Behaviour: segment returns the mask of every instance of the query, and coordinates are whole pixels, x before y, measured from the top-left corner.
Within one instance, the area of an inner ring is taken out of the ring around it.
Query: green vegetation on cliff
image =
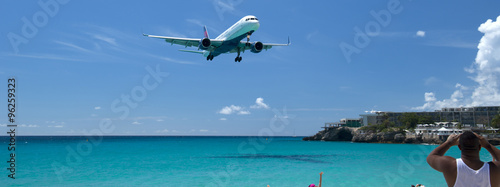
[[[396,127],[395,123],[393,122],[391,122],[387,119],[386,119],[379,125],[370,125],[362,127],[359,129],[361,130],[369,132],[377,133],[380,132],[404,132],[404,128],[400,127]]]
[[[434,123],[434,119],[433,121],[432,116],[426,115],[418,115],[414,113],[404,113],[403,115],[399,117],[399,119],[402,123],[406,129],[415,129],[417,126],[417,124],[432,124]]]
[[[418,115],[414,113],[405,113],[396,120],[400,121],[402,125],[398,126],[393,122],[388,119],[390,118],[386,115],[383,116],[384,122],[383,120],[382,124],[377,125],[373,125],[369,124],[370,125],[362,127],[359,129],[369,132],[376,132],[374,133],[383,132],[406,132],[403,130],[414,130],[417,126],[417,124],[430,124],[434,123],[434,121],[431,116],[427,115]],[[499,124],[500,122],[500,117],[499,119]]]

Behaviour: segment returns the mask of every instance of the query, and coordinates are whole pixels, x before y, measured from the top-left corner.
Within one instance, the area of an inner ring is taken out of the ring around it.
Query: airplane
[[[241,62],[242,58],[239,53],[249,50],[254,53],[258,53],[265,49],[266,51],[274,46],[287,46],[291,44],[288,37],[288,44],[281,44],[263,43],[259,41],[254,42],[250,42],[250,36],[260,27],[259,20],[254,15],[249,15],[244,17],[237,22],[217,37],[214,39],[210,39],[205,25],[204,28],[204,38],[200,39],[194,38],[185,38],[162,36],[143,34],[143,36],[154,38],[164,39],[168,43],[180,45],[187,47],[197,46],[199,50],[184,50],[180,49],[179,51],[202,54],[208,60],[212,61],[214,57],[224,53],[237,53],[237,57],[235,58],[235,62]],[[240,41],[246,37],[248,41]]]

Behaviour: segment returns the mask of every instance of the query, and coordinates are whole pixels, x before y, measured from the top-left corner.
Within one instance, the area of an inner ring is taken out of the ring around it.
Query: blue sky
[[[366,111],[409,111],[432,110],[445,106],[499,105],[500,99],[497,84],[500,53],[493,49],[500,45],[498,21],[500,2],[491,0],[479,1],[351,1],[253,1],[231,0],[209,1],[66,1],[43,0],[39,1],[7,1],[0,8],[1,29],[0,58],[0,75],[4,80],[0,93],[6,93],[7,79],[14,75],[18,81],[18,134],[23,135],[76,135],[99,130],[99,124],[108,119],[114,129],[102,133],[106,135],[260,135],[313,135],[325,123],[358,116]],[[289,35],[293,45],[286,47],[276,47],[258,54],[245,52],[241,63],[234,63],[235,54],[220,55],[209,63],[202,55],[179,52],[184,46],[172,46],[158,39],[143,37],[141,33],[170,36],[202,38],[202,25],[207,25],[210,36],[214,38],[245,15],[256,15],[260,21],[260,28],[252,36],[251,40],[272,43],[285,43]],[[346,56],[341,49],[342,43],[356,47],[358,52]],[[379,23],[373,13],[389,12],[390,19]],[[358,27],[370,41],[356,45]],[[160,82],[153,78],[147,68],[165,73]],[[120,101],[132,94],[133,107]],[[156,88],[146,89],[143,82],[146,76],[149,84],[155,84]],[[481,41],[484,50],[492,53],[483,53],[478,47]],[[37,31],[25,29],[31,23]],[[50,5],[48,11],[38,3]],[[7,121],[0,122],[5,131]],[[3,106],[7,105],[6,99],[0,99]],[[490,23],[479,29],[490,18]],[[127,115],[119,109],[128,109]]]

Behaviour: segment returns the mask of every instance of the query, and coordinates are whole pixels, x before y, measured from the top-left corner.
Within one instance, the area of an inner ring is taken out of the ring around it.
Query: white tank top
[[[489,164],[486,161],[484,164],[480,169],[476,170],[474,170],[467,166],[462,160],[463,159],[456,159],[457,167],[457,176],[454,187],[491,187],[490,180]]]

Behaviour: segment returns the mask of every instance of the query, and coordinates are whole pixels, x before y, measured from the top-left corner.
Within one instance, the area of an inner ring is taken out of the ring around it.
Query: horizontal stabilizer
[[[201,51],[187,50],[178,49],[180,50],[179,51],[186,52],[195,53],[202,54],[205,52]]]

